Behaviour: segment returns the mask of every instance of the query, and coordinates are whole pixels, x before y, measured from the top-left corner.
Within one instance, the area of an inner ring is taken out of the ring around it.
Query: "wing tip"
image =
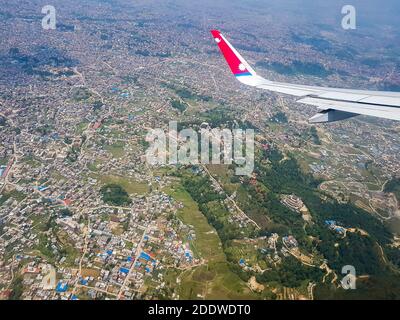
[[[210,32],[212,35],[214,39],[216,39],[220,37],[221,36],[221,32],[219,30],[213,29],[215,30],[210,30]]]
[[[240,54],[229,42],[221,33],[218,29],[214,29],[210,31],[221,52],[229,66],[231,71],[236,78],[242,83],[250,85],[254,85],[255,81],[256,73],[246,61]]]

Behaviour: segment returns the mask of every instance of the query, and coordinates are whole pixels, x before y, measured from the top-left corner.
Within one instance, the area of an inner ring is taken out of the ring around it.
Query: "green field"
[[[0,206],[4,203],[10,198],[12,198],[18,202],[23,200],[26,196],[25,194],[16,190],[11,190],[13,191],[5,192],[5,191],[1,194],[0,195]]]
[[[26,163],[33,168],[39,168],[41,165],[40,161],[35,159],[34,157],[30,156],[26,157],[24,157],[22,161]]]
[[[137,181],[132,178],[119,176],[115,175],[106,175],[102,176],[97,176],[97,177],[103,185],[104,184],[117,184],[127,191],[128,194],[133,194],[135,193],[140,195],[145,194],[149,191],[148,185],[146,183],[140,182]]]
[[[116,142],[118,143],[113,143],[115,144],[105,146],[105,150],[106,150],[111,153],[114,158],[120,158],[124,156],[125,152],[124,150],[125,144],[121,142]]]
[[[216,177],[221,184],[226,192],[231,195],[232,194],[239,189],[240,185],[239,183],[231,183],[231,179],[234,174],[233,170],[229,170],[229,166],[227,165],[207,165],[207,168],[210,173],[215,177]]]
[[[181,276],[181,284],[179,289],[180,299],[198,299],[203,297],[206,299],[256,299],[258,296],[250,291],[245,283],[235,274],[230,270],[219,238],[215,229],[208,224],[207,220],[199,210],[197,205],[180,184],[175,187],[164,191],[178,201],[184,204],[184,208],[178,211],[178,218],[186,224],[193,226],[196,236],[195,244],[193,244],[194,252],[206,261],[206,264],[191,270],[184,272]]]
[[[240,261],[238,260],[243,259],[248,266],[253,267],[257,265],[262,269],[266,269],[267,267],[265,260],[259,259],[257,254],[258,252],[257,248],[261,248],[266,246],[266,243],[260,240],[255,243],[249,243],[244,240],[229,241],[229,245],[226,250],[226,253],[231,260]]]
[[[75,131],[75,133],[79,135],[83,133],[87,128],[89,123],[86,121],[84,121],[80,123],[76,126]]]
[[[87,166],[90,171],[97,172],[99,171],[99,166],[103,164],[103,161],[102,161],[98,159],[97,158],[94,162],[90,163],[87,164]]]

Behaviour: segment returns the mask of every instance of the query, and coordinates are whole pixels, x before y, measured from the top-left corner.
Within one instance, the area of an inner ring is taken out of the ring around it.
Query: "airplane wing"
[[[259,76],[246,61],[229,42],[218,30],[212,30],[211,32],[230,68],[232,72],[241,83],[258,88],[280,93],[286,94],[298,97],[298,102],[316,106],[321,111],[311,118],[309,122],[316,123],[320,123],[337,121],[353,117],[359,115],[365,115],[400,121],[400,92],[369,91],[344,89],[301,85],[271,81]]]

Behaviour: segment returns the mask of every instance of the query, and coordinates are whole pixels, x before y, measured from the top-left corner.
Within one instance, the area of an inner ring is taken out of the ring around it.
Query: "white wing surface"
[[[216,30],[211,31],[211,32],[230,68],[232,72],[241,83],[258,88],[299,97],[298,102],[316,106],[321,111],[309,120],[314,123],[339,121],[345,119],[358,115],[365,115],[400,121],[400,92],[369,91],[344,89],[301,85],[271,81],[259,76],[221,33]]]

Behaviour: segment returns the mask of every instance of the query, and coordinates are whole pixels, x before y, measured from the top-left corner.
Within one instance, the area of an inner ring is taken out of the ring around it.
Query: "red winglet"
[[[243,60],[243,59],[218,30],[212,30],[211,32],[220,49],[230,68],[232,72],[235,76],[241,76],[252,75],[251,70],[248,70]]]

